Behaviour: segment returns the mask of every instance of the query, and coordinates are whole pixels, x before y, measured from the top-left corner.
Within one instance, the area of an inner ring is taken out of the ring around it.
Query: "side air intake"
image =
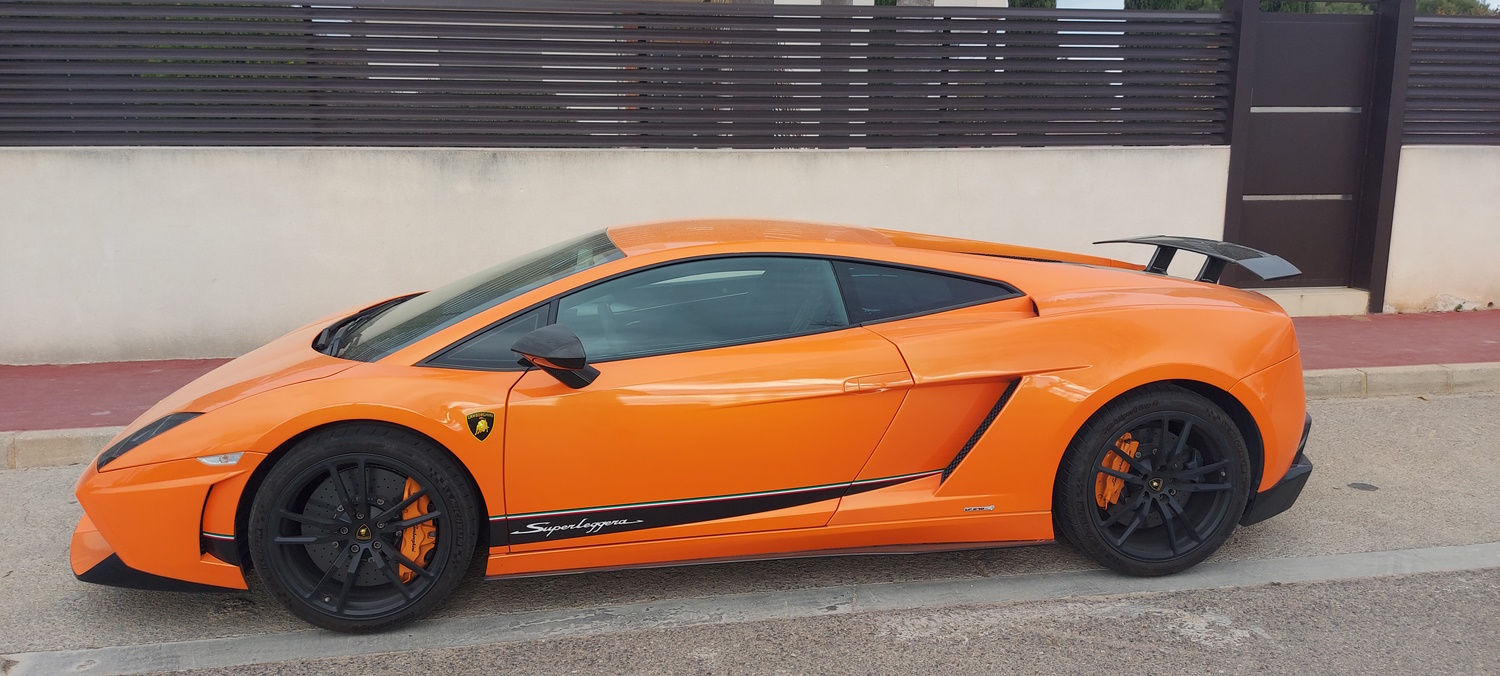
[[[1010,399],[1020,383],[1020,378],[1011,381],[997,401],[966,442],[942,473],[940,483],[946,480],[949,476],[959,465],[981,438],[997,417]]]

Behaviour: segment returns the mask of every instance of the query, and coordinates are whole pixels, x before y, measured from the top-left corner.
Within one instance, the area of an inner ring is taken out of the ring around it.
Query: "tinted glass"
[[[624,256],[603,231],[537,251],[469,276],[401,303],[370,320],[350,336],[338,356],[363,361],[374,361],[442,329],[528,291],[578,272]]]
[[[930,272],[837,260],[835,264],[844,275],[853,297],[851,311],[856,314],[855,321],[865,322],[917,314],[1012,297],[1017,293],[1008,286]]]
[[[488,370],[522,370],[518,356],[511,348],[519,338],[544,325],[548,307],[543,306],[507,321],[461,343],[430,362],[435,365]]]
[[[849,325],[831,263],[813,258],[740,257],[691,261],[630,274],[561,298],[557,320],[579,335],[590,361],[693,350],[818,332]]]

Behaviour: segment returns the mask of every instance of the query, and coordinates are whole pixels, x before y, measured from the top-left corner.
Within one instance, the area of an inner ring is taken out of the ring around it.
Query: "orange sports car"
[[[244,590],[250,569],[288,609],[313,624],[342,631],[377,631],[423,615],[446,598],[481,551],[490,577],[830,553],[952,550],[1065,539],[1107,567],[1135,575],[1164,575],[1190,567],[1213,553],[1237,526],[1271,517],[1292,505],[1312,470],[1302,452],[1309,426],[1293,322],[1265,296],[1215,284],[1229,263],[1270,279],[1298,272],[1282,259],[1234,244],[1167,236],[1127,240],[1158,246],[1148,266],[1077,254],[901,232],[805,223],[722,219],[611,228],[506,262],[432,291],[395,298],[309,324],[204,376],[159,403],[112,441],[76,484],[84,515],[71,540],[71,568],[83,581],[162,590]],[[1167,265],[1179,250],[1205,257],[1196,280],[1166,276]]]

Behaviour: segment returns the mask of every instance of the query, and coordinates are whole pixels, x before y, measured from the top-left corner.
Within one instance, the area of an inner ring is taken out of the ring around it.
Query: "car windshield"
[[[594,233],[546,248],[482,271],[392,306],[350,331],[337,356],[360,361],[375,361],[445,328],[523,293],[589,268],[624,256],[603,231]]]

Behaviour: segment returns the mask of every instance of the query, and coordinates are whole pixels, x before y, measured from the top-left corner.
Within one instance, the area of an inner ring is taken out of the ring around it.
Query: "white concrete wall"
[[[1461,305],[1468,309],[1500,306],[1500,146],[1408,146],[1402,149],[1385,298],[1388,311],[1450,311]]]
[[[1228,148],[1071,148],[884,151],[740,151],[118,148],[0,149],[0,363],[18,364],[234,356],[321,315],[355,304],[433,286],[551,242],[609,225],[660,219],[717,216],[784,217],[904,229],[1111,255],[1144,262],[1146,247],[1089,245],[1102,238],[1159,233],[1220,237],[1225,194]]]

